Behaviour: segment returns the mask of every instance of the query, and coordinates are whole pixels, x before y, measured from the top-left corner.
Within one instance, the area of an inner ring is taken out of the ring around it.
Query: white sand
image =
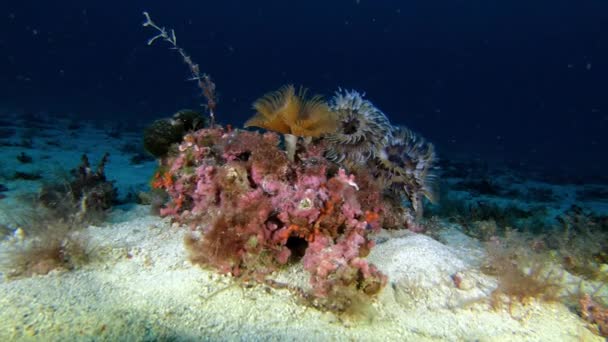
[[[170,226],[169,221],[146,215],[147,207],[138,207],[134,211],[115,214],[115,223],[105,227],[90,227],[83,232],[88,235],[94,262],[80,269],[0,283],[0,341],[37,339],[47,341],[74,340],[275,340],[314,341],[341,340],[371,341],[438,340],[517,341],[603,341],[588,330],[580,318],[561,304],[532,303],[524,307],[518,307],[512,312],[492,310],[484,299],[477,298],[491,290],[493,282],[481,276],[463,255],[475,255],[474,251],[461,250],[446,246],[425,236],[401,233],[376,246],[369,258],[391,277],[390,283],[378,296],[371,309],[358,316],[341,317],[306,306],[291,291],[270,289],[263,285],[245,288],[237,284],[230,278],[191,265],[187,260],[182,241],[183,230]],[[456,289],[450,281],[450,274],[461,271],[472,285],[467,291]],[[297,266],[284,271],[278,278],[305,277]]]

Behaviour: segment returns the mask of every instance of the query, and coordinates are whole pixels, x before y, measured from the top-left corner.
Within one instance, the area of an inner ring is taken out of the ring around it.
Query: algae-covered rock
[[[167,154],[171,145],[180,142],[187,132],[197,130],[207,125],[207,119],[198,112],[187,109],[176,112],[171,118],[166,118],[157,120],[145,128],[143,141],[145,150],[157,157],[161,157]]]

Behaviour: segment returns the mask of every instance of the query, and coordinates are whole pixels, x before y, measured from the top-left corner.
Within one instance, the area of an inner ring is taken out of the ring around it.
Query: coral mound
[[[278,134],[241,131],[229,131],[219,128],[205,129],[186,135],[176,154],[163,159],[152,185],[167,191],[172,200],[160,212],[190,227],[192,232],[186,239],[192,261],[245,279],[264,280],[267,275],[288,262],[303,262],[305,270],[310,273],[314,296],[318,298],[330,296],[345,288],[367,295],[374,295],[386,284],[386,277],[364,259],[373,245],[369,235],[380,228],[381,207],[364,206],[359,198],[359,188],[353,176],[340,169],[336,172],[328,171],[329,162],[322,156],[323,149],[312,144],[298,156],[297,161],[290,161],[278,146],[280,141]],[[370,196],[368,189],[360,195]]]

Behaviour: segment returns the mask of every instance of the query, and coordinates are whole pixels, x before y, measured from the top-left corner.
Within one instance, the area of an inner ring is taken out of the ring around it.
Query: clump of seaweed
[[[604,337],[608,337],[608,308],[597,302],[593,300],[589,294],[585,294],[579,301],[581,317],[588,322],[595,325],[598,334]]]
[[[481,241],[488,241],[493,238],[500,235],[500,234],[504,234],[503,226],[499,226],[494,219],[484,220],[474,221],[470,223],[470,225],[463,226],[463,231],[464,233]]]
[[[109,159],[107,152],[94,170],[91,166],[87,156],[83,155],[79,167],[71,171],[71,178],[59,183],[45,185],[30,203],[25,203],[25,209],[11,226],[11,237],[1,245],[2,260],[0,264],[1,271],[6,278],[14,278],[46,274],[55,269],[70,270],[87,262],[88,256],[85,247],[86,239],[79,230],[89,224],[99,222],[116,201],[117,192],[112,182],[107,180],[105,174],[105,167]]]
[[[533,235],[530,229],[524,231],[523,227],[513,229],[496,221],[491,217],[501,217],[503,210],[485,212],[483,216],[486,220],[475,220],[463,228],[466,233],[485,242],[486,257],[481,267],[482,272],[496,278],[497,286],[490,296],[490,304],[497,310],[508,304],[509,311],[512,315],[515,304],[525,305],[531,301],[559,301],[571,308],[578,307],[581,317],[593,325],[592,329],[602,336],[606,336],[605,294],[599,292],[608,281],[605,270],[607,244],[606,221],[604,217],[594,215],[577,206],[573,206],[557,218],[558,225],[551,228],[544,227],[544,234]]]
[[[498,309],[505,303],[509,305],[509,312],[515,303],[525,304],[532,300],[551,301],[559,300],[563,288],[562,279],[563,274],[555,268],[546,254],[538,251],[539,245],[537,240],[532,239],[524,234],[508,229],[503,237],[495,237],[486,243],[487,257],[481,269],[486,274],[496,277],[498,282],[497,288],[493,291],[491,301],[492,306]]]
[[[96,169],[93,169],[86,155],[81,156],[81,164],[75,169],[71,170],[71,179],[67,179],[62,182],[44,185],[40,191],[37,199],[40,204],[49,209],[61,219],[75,219],[81,222],[93,222],[101,220],[106,212],[116,203],[117,197],[117,190],[114,186],[112,181],[107,180],[105,173],[105,167],[110,158],[107,152],[100,161]]]
[[[45,275],[54,270],[71,270],[87,263],[89,259],[85,246],[87,239],[79,230],[83,227],[83,222],[75,218],[59,218],[57,213],[45,207],[35,201],[31,204],[24,203],[24,208],[7,228],[11,230],[8,237],[3,240],[0,246],[0,272],[5,279],[10,279],[40,275]]]
[[[546,245],[557,252],[563,266],[567,271],[587,279],[608,282],[608,277],[605,271],[602,271],[602,265],[608,264],[608,220],[604,217],[600,217],[592,214],[575,205],[574,205],[562,215],[557,218],[558,226],[555,228],[556,232],[547,236],[546,241]]]

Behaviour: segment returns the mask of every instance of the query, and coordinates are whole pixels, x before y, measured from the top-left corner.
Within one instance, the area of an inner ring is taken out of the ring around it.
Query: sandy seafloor
[[[535,302],[496,310],[490,306],[488,297],[496,285],[495,279],[479,272],[479,265],[484,256],[484,250],[478,241],[463,234],[457,225],[445,224],[437,240],[424,235],[407,232],[383,232],[377,236],[377,244],[368,259],[389,276],[389,283],[367,309],[355,315],[339,315],[320,311],[307,305],[292,291],[269,288],[265,285],[242,286],[229,277],[194,266],[188,261],[183,244],[184,229],[172,225],[169,220],[151,215],[149,207],[141,205],[126,205],[113,209],[107,224],[89,227],[77,233],[85,237],[92,262],[72,271],[54,271],[47,275],[11,280],[0,279],[0,341],[27,340],[54,341],[221,340],[268,341],[279,340],[302,341],[415,341],[436,340],[465,341],[602,341],[573,310],[560,303]],[[139,137],[126,135],[119,139],[111,138],[102,131],[87,125],[76,132],[67,131],[65,122],[59,122],[42,129],[41,134],[33,137],[33,148],[2,147],[0,151],[0,176],[5,177],[15,170],[40,170],[46,179],[51,179],[57,163],[68,169],[78,166],[81,153],[88,152],[94,166],[105,151],[112,153],[106,174],[121,191],[143,189],[154,169],[154,161],[135,166],[129,163],[129,157],[118,150],[127,142],[137,144]],[[0,222],[10,222],[18,212],[20,194],[37,191],[41,183],[29,181],[3,181],[9,189],[0,203]],[[308,278],[301,266],[293,265],[274,275],[277,280],[307,288]],[[14,156],[23,151],[35,158],[33,164],[18,164]],[[457,271],[466,283],[458,290],[450,277]],[[554,192],[566,194],[574,190],[567,186],[554,186]],[[606,203],[588,204],[605,213]],[[61,146],[48,145],[48,140],[58,140]],[[17,126],[16,140],[23,130]],[[6,248],[6,240],[0,248]]]

